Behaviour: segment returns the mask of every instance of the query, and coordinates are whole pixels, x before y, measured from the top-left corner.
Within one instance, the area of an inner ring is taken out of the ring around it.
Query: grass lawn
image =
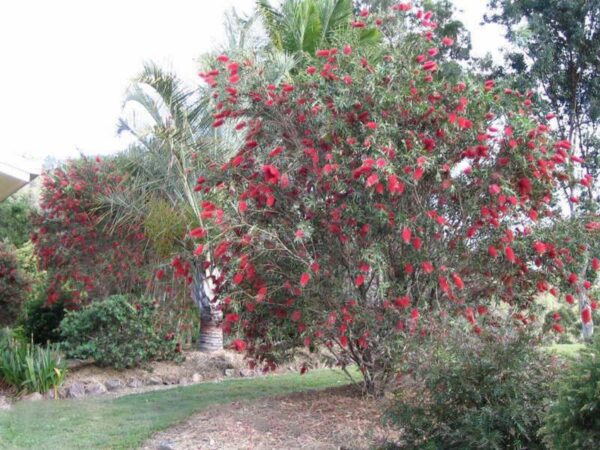
[[[547,346],[548,351],[564,357],[575,357],[582,348],[584,348],[584,344],[577,343],[573,344],[554,344],[548,347]]]
[[[66,400],[18,403],[10,412],[0,412],[0,449],[6,449],[115,449],[136,448],[155,432],[169,427],[214,404],[231,402],[242,399],[250,399],[313,389],[320,389],[347,384],[348,380],[343,373],[330,370],[316,370],[302,376],[298,374],[277,375],[252,379],[233,379],[217,383],[213,382],[146,393],[129,395],[115,399],[104,399]]]

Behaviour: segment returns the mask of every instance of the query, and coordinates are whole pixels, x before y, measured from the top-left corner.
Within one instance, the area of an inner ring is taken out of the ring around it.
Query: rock
[[[242,377],[251,377],[255,376],[255,371],[251,369],[247,368],[243,368],[239,370],[239,376]]]
[[[43,395],[44,399],[51,400],[55,399],[55,393],[54,389],[51,389]]]
[[[105,386],[108,391],[115,391],[122,388],[123,384],[120,380],[116,379],[112,379],[105,382]]]
[[[63,398],[63,399],[68,397],[68,388],[64,387],[60,387],[62,388],[59,388],[58,393],[59,398]]]
[[[198,373],[194,373],[192,376],[192,383],[198,383],[202,381],[202,376]]]
[[[30,402],[33,401],[39,401],[44,399],[43,395],[38,392],[35,392],[22,397],[21,400]]]
[[[225,376],[230,377],[232,377],[234,374],[234,369],[225,369],[224,372]]]
[[[10,402],[7,397],[3,396],[0,396],[0,411],[6,411],[11,409],[12,407],[11,403]]]
[[[177,376],[173,375],[169,375],[164,378],[164,384],[171,385],[175,385],[179,383],[179,379]]]
[[[188,385],[191,383],[190,379],[185,377],[179,379],[178,384],[183,386]]]
[[[133,388],[139,388],[143,386],[143,385],[142,381],[136,378],[131,378],[133,379],[130,379],[127,385],[128,387]]]
[[[174,450],[175,448],[173,442],[169,441],[162,441],[158,443],[157,450]]]
[[[160,377],[156,376],[152,376],[148,378],[146,384],[149,385],[161,385],[163,384],[163,380]]]
[[[69,387],[67,395],[68,398],[76,398],[74,399],[83,398],[85,395],[85,387],[82,383],[76,382]]]
[[[107,388],[101,383],[95,381],[90,383],[86,386],[86,393],[90,395],[101,395],[107,392]]]

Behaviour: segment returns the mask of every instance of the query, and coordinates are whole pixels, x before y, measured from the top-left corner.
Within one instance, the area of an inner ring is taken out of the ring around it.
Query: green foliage
[[[20,392],[31,393],[35,392],[44,393],[52,389],[57,389],[65,379],[66,371],[65,365],[60,355],[58,347],[54,346],[43,347],[22,341],[9,330],[3,330],[0,334],[0,376],[4,381],[13,386]]]
[[[22,245],[28,240],[33,228],[30,220],[30,216],[34,209],[31,196],[25,195],[19,195],[17,196],[12,196],[0,203],[0,240],[18,247]]]
[[[143,298],[132,301],[126,296],[116,295],[90,305],[78,311],[68,312],[61,324],[62,335],[65,340],[64,347],[68,357],[85,359],[92,358],[100,365],[113,367],[119,369],[139,366],[151,360],[179,360],[181,356],[179,346],[174,333],[156,328],[158,320],[155,304],[151,299]]]
[[[15,253],[19,267],[31,282],[31,290],[29,294],[29,298],[37,297],[41,292],[46,290],[47,273],[39,269],[39,260],[35,252],[35,247],[32,241],[29,240],[16,249]]]
[[[149,200],[146,206],[147,212],[144,219],[144,229],[157,254],[163,258],[168,258],[177,252],[179,241],[186,231],[186,218],[184,212],[181,207],[177,210],[167,201],[158,198]]]
[[[596,336],[595,342],[579,350],[579,357],[575,359],[569,370],[558,382],[558,396],[556,401],[552,404],[546,417],[544,426],[540,432],[545,442],[550,448],[563,450],[595,448],[600,441],[600,336]]]
[[[12,324],[18,316],[29,288],[29,281],[18,266],[17,260],[14,251],[6,244],[0,242],[0,326]]]
[[[46,305],[46,297],[44,292],[40,291],[38,297],[32,299],[25,303],[19,321],[20,324],[23,328],[23,333],[36,344],[45,344],[48,342],[57,342],[61,340],[59,326],[64,317],[65,313],[63,300],[61,299],[50,305]]]
[[[416,380],[422,381],[423,391],[416,387],[418,394],[413,390],[398,393],[397,401],[389,413],[389,418],[404,428],[403,438],[410,448],[445,449],[527,449],[543,448],[536,434],[543,418],[544,402],[550,391],[548,387],[553,372],[549,358],[536,350],[531,341],[524,336],[514,335],[488,335],[481,337],[454,332],[436,340],[426,363],[420,365],[413,375]]]

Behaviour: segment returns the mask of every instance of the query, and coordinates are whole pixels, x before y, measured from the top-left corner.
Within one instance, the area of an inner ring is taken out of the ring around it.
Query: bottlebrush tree
[[[36,230],[33,239],[42,269],[48,271],[49,284],[47,301],[50,305],[67,294],[66,307],[75,308],[80,304],[107,297],[112,294],[137,292],[144,288],[145,273],[144,268],[147,243],[139,225],[129,223],[122,226],[109,227],[98,207],[100,197],[121,188],[122,177],[113,161],[84,158],[70,161],[64,166],[43,175],[39,215],[35,218]]]
[[[454,316],[478,334],[499,324],[494,315],[500,310],[513,315],[515,326],[535,325],[534,298],[547,291],[566,302],[585,297],[599,264],[590,255],[589,234],[599,226],[594,216],[579,225],[582,231],[557,240],[554,232],[564,223],[558,212],[561,186],[587,183],[572,176],[577,159],[571,154],[569,141],[556,140],[547,122],[538,122],[532,95],[498,87],[493,80],[450,81],[443,76],[440,48],[454,45],[449,37],[437,42],[432,31],[437,26],[431,14],[400,2],[386,16],[372,17],[364,13],[352,21],[353,30],[337,47],[318,50],[309,65],[286,81],[269,81],[260,60],[219,56],[210,70],[201,74],[213,90],[215,127],[232,126],[245,136],[245,143],[211,182],[201,179],[197,189],[222,191],[227,201],[210,206],[206,219],[214,219],[197,236],[210,233],[218,239],[210,262],[221,269],[216,284],[225,317],[223,327],[238,336],[233,345],[271,363],[277,354],[305,345],[326,347],[341,361],[354,361],[361,370],[367,389],[375,393],[396,376],[405,344],[427,334],[437,320]],[[360,49],[360,29],[383,24],[396,26],[398,38],[387,40],[377,49]],[[559,316],[553,330],[562,331]]]

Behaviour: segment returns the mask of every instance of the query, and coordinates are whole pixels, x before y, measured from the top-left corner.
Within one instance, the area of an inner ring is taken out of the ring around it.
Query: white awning
[[[31,162],[18,157],[0,155],[0,201],[4,200],[37,177],[38,175],[31,167]]]

